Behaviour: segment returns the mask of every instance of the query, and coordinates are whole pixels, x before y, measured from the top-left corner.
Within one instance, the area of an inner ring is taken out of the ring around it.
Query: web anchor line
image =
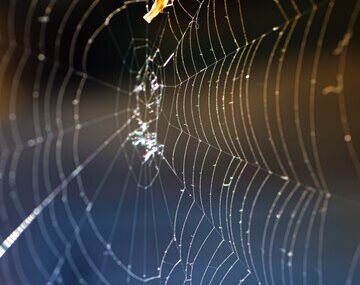
[[[245,284],[254,282],[262,285],[331,284],[333,274],[346,277],[346,285],[357,284],[360,255],[357,229],[353,237],[347,236],[348,226],[357,223],[355,214],[338,228],[332,217],[336,210],[358,214],[360,202],[337,189],[360,181],[349,169],[358,171],[357,134],[352,121],[356,117],[351,85],[357,32],[355,28],[360,8],[360,1],[322,0],[269,0],[256,7],[252,2],[237,0],[155,0],[89,1],[74,0],[68,5],[61,5],[55,0],[49,0],[45,7],[37,0],[28,1],[12,0],[5,7],[4,28],[0,30],[0,145],[0,222],[12,230],[0,244],[0,283],[11,284],[55,283],[64,284],[184,284]],[[326,260],[329,250],[340,250],[343,243],[356,246],[349,256],[345,250],[341,252],[349,263],[331,268]],[[334,176],[330,169],[340,167],[335,158],[343,155],[347,181]],[[13,215],[20,216],[20,224],[11,225]],[[30,102],[28,110],[23,111],[22,102]],[[329,122],[333,127],[329,133],[323,132]],[[335,146],[329,154],[325,141]],[[335,236],[339,247],[330,247]],[[30,180],[25,192],[20,186]],[[29,271],[39,272],[34,280]],[[22,92],[32,95],[24,100]],[[264,9],[269,15],[262,19]]]
[[[90,155],[84,161],[81,165],[80,165],[64,180],[41,202],[41,204],[36,207],[20,224],[2,243],[0,247],[0,260],[3,256],[19,238],[24,232],[32,223],[54,200],[66,187],[70,182],[74,180],[97,156],[101,151],[105,149],[108,144],[116,138],[131,122],[134,118],[130,118],[122,127],[114,133],[106,140]]]

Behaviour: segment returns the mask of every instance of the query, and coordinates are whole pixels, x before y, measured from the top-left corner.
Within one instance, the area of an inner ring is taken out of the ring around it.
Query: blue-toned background
[[[271,284],[334,285],[359,283],[360,233],[359,223],[360,145],[358,81],[359,57],[358,17],[360,6],[359,1],[285,1],[176,0],[148,25],[142,18],[153,1],[67,1],[11,0],[0,3],[0,234],[3,254],[0,258],[0,284]]]

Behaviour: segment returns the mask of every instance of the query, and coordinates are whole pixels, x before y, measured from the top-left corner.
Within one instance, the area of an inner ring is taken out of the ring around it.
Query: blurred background
[[[360,1],[267,0],[247,1],[213,0],[196,1],[176,0],[148,25],[142,18],[151,8],[153,1],[53,0],[4,0],[0,5],[0,235],[5,253],[0,259],[0,284],[216,284],[358,284],[360,280],[360,161],[359,88],[358,71],[360,66],[358,17]],[[9,248],[4,247],[14,229],[21,233]],[[30,224],[21,224],[40,205],[40,212]]]

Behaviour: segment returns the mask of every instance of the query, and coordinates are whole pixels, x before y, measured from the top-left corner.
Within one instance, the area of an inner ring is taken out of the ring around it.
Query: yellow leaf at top
[[[145,21],[146,21],[149,23],[160,13],[164,10],[165,7],[169,5],[169,1],[173,2],[170,0],[155,0],[149,12],[143,17]]]

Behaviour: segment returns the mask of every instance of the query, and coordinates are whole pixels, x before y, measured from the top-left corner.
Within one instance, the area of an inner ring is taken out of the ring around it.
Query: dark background
[[[17,1],[2,1],[0,9],[0,235],[3,240],[56,188],[60,192],[1,259],[0,284],[139,284],[146,281],[150,284],[297,284],[343,284],[352,277],[352,284],[359,282],[359,158],[359,70],[358,1],[279,1],[279,6],[273,1],[177,1],[149,25],[141,18],[146,11],[146,2],[123,5],[123,1]],[[142,81],[147,87],[139,99],[150,103],[154,101],[145,67],[157,75],[161,108],[149,114],[144,103],[140,106],[142,120],[157,119],[148,128],[158,136],[158,145],[164,145],[163,155],[158,153],[144,164],[144,146],[134,146],[128,136],[139,126],[134,121],[122,128],[140,102],[133,91]],[[95,157],[76,176],[73,171],[95,153]],[[108,26],[102,26],[106,18],[119,8],[124,9],[113,15]],[[38,18],[46,15],[50,18],[47,23]],[[344,38],[349,32],[352,36],[347,43]]]

